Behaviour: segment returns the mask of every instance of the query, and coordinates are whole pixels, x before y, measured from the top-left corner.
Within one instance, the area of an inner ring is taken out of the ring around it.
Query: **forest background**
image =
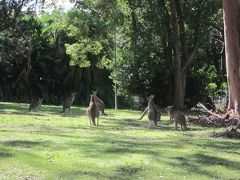
[[[155,102],[162,107],[172,104],[179,108],[193,107],[200,101],[212,105],[218,102],[226,106],[227,90],[224,45],[223,17],[221,1],[191,0],[160,0],[116,0],[111,1],[105,0],[90,0],[65,2],[57,7],[57,1],[33,1],[25,0],[11,1],[1,0],[0,7],[0,101],[23,102],[28,102],[37,97],[43,97],[46,104],[61,104],[63,98],[73,91],[77,92],[75,105],[85,106],[88,104],[89,96],[92,90],[98,90],[98,94],[109,108],[114,107],[114,90],[116,84],[120,108],[130,108],[141,109],[149,94],[156,94]]]

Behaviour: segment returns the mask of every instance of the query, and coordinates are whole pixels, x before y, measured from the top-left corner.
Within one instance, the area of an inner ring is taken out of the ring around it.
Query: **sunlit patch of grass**
[[[108,116],[100,116],[100,126],[90,126],[89,121],[85,114],[86,109],[83,107],[73,107],[70,114],[58,113],[63,109],[59,106],[43,106],[42,111],[28,113],[28,104],[0,103],[0,179],[140,179],[184,179],[238,179],[240,166],[240,144],[239,140],[226,139],[220,138],[218,139],[210,138],[209,135],[212,131],[218,131],[223,129],[215,129],[197,126],[190,126],[190,131],[176,131],[173,124],[169,125],[169,118],[164,114],[158,127],[154,129],[148,129],[147,115],[143,120],[137,120],[142,113],[138,111],[106,109]]]

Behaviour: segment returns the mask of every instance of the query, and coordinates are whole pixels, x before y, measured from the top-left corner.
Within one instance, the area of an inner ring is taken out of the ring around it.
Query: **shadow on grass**
[[[79,177],[83,176],[85,180],[89,175],[88,179],[92,179],[94,176],[94,179],[107,179],[108,177],[102,173],[96,172],[94,172],[90,167],[89,170],[85,170],[73,171],[61,171],[61,173],[57,176],[61,179],[83,179]]]
[[[114,176],[110,177],[110,179],[119,179],[123,180],[128,179],[133,179],[131,178],[140,172],[144,171],[143,170],[143,169],[139,167],[135,167],[131,165],[127,165],[125,166],[121,166],[116,169],[115,172]]]
[[[28,104],[16,103],[0,103],[0,105],[1,109],[0,107],[1,110],[8,109],[13,109],[17,111],[26,111],[24,112],[28,111],[28,107],[29,105]]]
[[[235,152],[235,151],[240,149],[240,143],[238,142],[221,141],[216,141],[215,139],[211,140],[211,138],[209,141],[198,139],[198,141],[193,141],[187,142],[190,144],[196,146],[207,148],[214,149],[216,151],[222,151],[231,152],[229,153]]]
[[[187,170],[187,172],[189,172],[195,174],[201,174],[207,176],[208,176],[211,178],[221,178],[218,176],[220,175],[215,172],[211,172],[206,170],[206,167],[211,166],[223,166],[229,169],[236,170],[236,169],[240,169],[240,162],[238,162],[230,161],[230,160],[218,157],[206,155],[204,154],[199,153],[186,157],[178,157],[172,158],[177,161],[174,163],[168,163],[174,167],[176,167]]]
[[[108,125],[100,126],[99,127],[100,128],[106,130],[121,130],[136,129],[142,130],[143,129],[147,129],[150,131],[159,131],[157,130],[164,131],[170,131],[174,130],[175,132],[175,128],[176,127],[163,124],[162,124],[161,120],[160,123],[158,121],[158,126],[153,128],[149,128],[149,122],[144,120],[129,119],[121,119],[110,118],[102,120]],[[101,118],[100,120],[100,125],[101,125]]]
[[[12,157],[12,154],[7,152],[0,152],[0,159],[3,158],[7,158]]]
[[[27,115],[42,116],[46,116],[48,115],[38,113],[36,112],[26,112],[20,111],[22,112],[18,111],[12,111],[8,112],[8,111],[1,110],[0,113],[1,114],[16,115]]]
[[[45,144],[46,147],[48,145],[44,142],[28,141],[14,140],[16,141],[4,141],[0,142],[0,144],[3,144],[4,146],[11,147],[19,147],[30,148],[34,146],[38,146],[41,145],[41,146]]]
[[[192,159],[196,162],[202,165],[202,166],[206,166],[219,165],[224,166],[230,169],[240,169],[240,162],[230,161],[230,160],[219,157],[212,156],[199,153],[198,154],[194,154],[191,159]]]
[[[203,169],[202,170],[203,166],[201,164],[197,163],[194,161],[190,160],[190,158],[184,157],[177,157],[173,158],[174,160],[174,162],[170,162],[169,164],[174,167],[178,168],[185,171],[189,172],[189,174],[199,174],[210,177],[213,177],[212,173],[209,172]],[[176,170],[176,173],[177,171],[179,175],[183,175],[182,174],[181,170],[180,172]]]
[[[29,104],[15,103],[0,103],[0,114],[6,114],[23,115],[27,115],[42,116],[46,116],[51,114],[56,115],[60,115],[64,117],[71,117],[82,116],[86,114],[86,109],[81,107],[82,108],[78,107],[75,106],[71,107],[71,113],[59,113],[62,111],[62,107],[60,106],[54,106],[42,105],[42,110],[35,111],[31,112],[28,111]],[[12,111],[10,110],[14,110],[15,111]],[[44,114],[45,113],[46,113],[48,114]]]
[[[86,108],[73,106],[73,108],[72,106],[69,113],[68,109],[66,113],[64,113],[61,106],[45,106],[44,111],[48,113],[49,114],[53,114],[57,115],[56,114],[61,116],[64,117],[71,117],[82,116],[86,116]]]

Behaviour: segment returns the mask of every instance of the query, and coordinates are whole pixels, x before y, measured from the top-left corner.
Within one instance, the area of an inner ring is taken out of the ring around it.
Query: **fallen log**
[[[204,111],[202,112],[206,112],[219,118],[223,119],[225,116],[223,117],[218,114],[214,113],[206,108],[202,103],[198,102],[197,107],[201,108],[198,110]]]

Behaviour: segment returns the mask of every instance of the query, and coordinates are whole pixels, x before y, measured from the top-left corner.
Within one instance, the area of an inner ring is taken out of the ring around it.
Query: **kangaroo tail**
[[[105,106],[103,106],[102,111],[102,115],[107,116],[107,115],[104,111]]]

